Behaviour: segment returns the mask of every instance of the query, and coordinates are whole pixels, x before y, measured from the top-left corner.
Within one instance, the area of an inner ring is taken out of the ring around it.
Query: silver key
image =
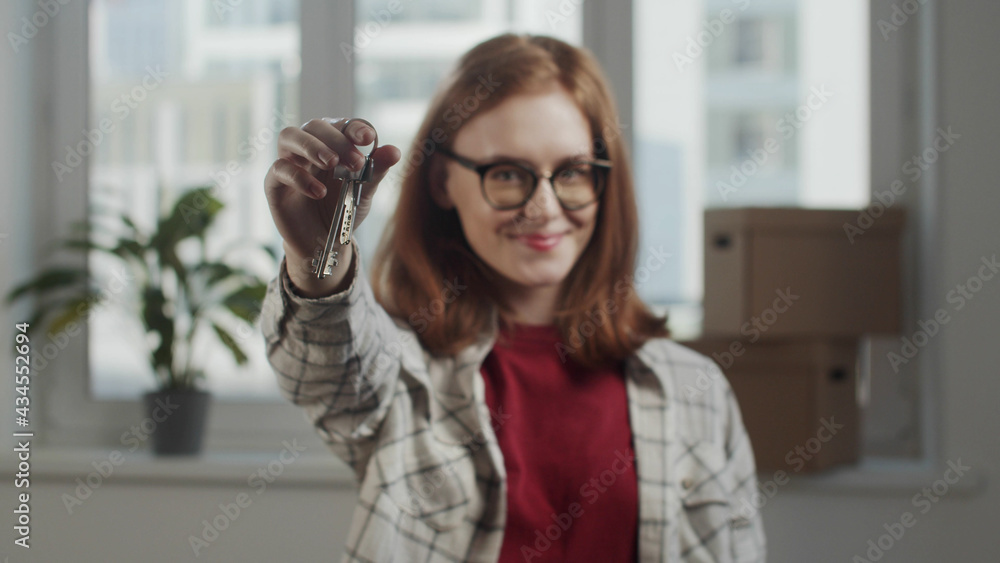
[[[378,137],[376,131],[375,138],[370,152],[365,158],[365,162],[361,170],[355,173],[348,171],[343,179],[336,212],[330,227],[324,248],[317,251],[317,255],[312,261],[313,271],[319,280],[332,274],[333,268],[339,265],[337,258],[339,251],[334,249],[349,244],[352,237],[355,214],[361,196],[363,183],[370,182],[372,178],[374,165],[370,156],[378,147]],[[366,124],[374,131],[374,126],[362,119],[350,119],[345,124],[343,130],[355,120]]]

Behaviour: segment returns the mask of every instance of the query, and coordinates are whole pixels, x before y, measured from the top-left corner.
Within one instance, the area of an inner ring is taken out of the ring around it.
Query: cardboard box
[[[868,222],[859,211],[785,208],[706,209],[704,226],[705,246],[704,276],[705,282],[703,334],[707,336],[779,339],[787,336],[853,338],[869,333],[897,334],[901,327],[901,275],[900,254],[903,211],[892,208]]]
[[[788,474],[807,473],[857,461],[860,453],[860,421],[856,383],[857,342],[848,340],[831,341],[815,340],[772,342],[761,341],[703,340],[680,343],[714,359],[722,369],[736,396],[753,447],[760,480],[770,479],[775,471],[782,470]]]

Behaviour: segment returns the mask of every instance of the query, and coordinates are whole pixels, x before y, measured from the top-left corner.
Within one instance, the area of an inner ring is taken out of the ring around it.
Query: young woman
[[[760,517],[750,500],[756,488],[754,458],[733,394],[711,361],[668,340],[665,319],[649,312],[634,287],[652,273],[634,271],[638,242],[637,210],[630,168],[609,89],[596,61],[585,51],[547,37],[504,35],[479,44],[464,56],[436,95],[401,171],[403,189],[372,266],[372,282],[364,278],[355,241],[342,247],[333,275],[317,280],[310,263],[326,237],[339,190],[337,171],[358,169],[375,132],[361,122],[320,118],[280,132],[277,159],[265,178],[265,190],[286,254],[278,277],[270,284],[261,320],[271,362],[286,398],[303,407],[330,448],[355,471],[361,489],[343,561],[763,561],[765,541]],[[356,226],[367,214],[378,183],[402,157],[395,146],[381,146],[372,155],[376,172],[355,215]]]

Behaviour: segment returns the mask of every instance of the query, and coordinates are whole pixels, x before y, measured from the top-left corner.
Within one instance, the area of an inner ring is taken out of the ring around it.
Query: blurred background
[[[247,240],[281,253],[261,186],[275,153],[277,131],[319,117],[361,116],[377,125],[381,142],[407,151],[437,84],[461,53],[484,39],[508,31],[552,35],[593,51],[615,89],[621,122],[607,125],[630,145],[641,212],[640,264],[656,250],[670,258],[635,289],[653,307],[668,312],[677,338],[697,336],[702,322],[704,210],[722,207],[767,206],[863,210],[893,192],[892,204],[908,214],[903,239],[902,336],[911,336],[943,306],[953,319],[900,367],[887,359],[901,348],[900,334],[867,337],[858,376],[862,424],[858,463],[793,479],[761,502],[772,562],[876,561],[995,561],[1000,542],[990,528],[1000,520],[1000,498],[990,478],[998,461],[996,417],[1000,282],[984,277],[961,310],[951,306],[955,284],[966,284],[1000,248],[994,147],[1000,146],[1000,114],[993,103],[1000,73],[988,55],[999,50],[1000,6],[986,0],[618,0],[355,0],[16,0],[0,6],[7,41],[0,60],[5,131],[0,159],[9,179],[0,188],[0,286],[6,292],[43,268],[70,262],[88,268],[98,280],[110,279],[116,265],[100,253],[60,254],[55,245],[99,207],[129,216],[139,230],[151,230],[177,199],[201,185],[223,204],[205,241],[210,254]],[[31,550],[13,545],[16,497],[13,477],[0,486],[0,511],[9,507],[0,553],[13,561],[322,561],[339,559],[356,497],[351,473],[323,446],[297,409],[280,399],[258,329],[232,331],[247,361],[238,361],[217,338],[193,343],[205,359],[205,387],[214,397],[201,454],[169,459],[130,446],[146,418],[140,398],[156,385],[133,314],[112,300],[91,313],[78,336],[34,336],[36,349],[53,344],[32,381]],[[368,262],[395,202],[400,176],[390,174],[357,238]],[[15,388],[13,381],[0,387],[4,466],[14,476]],[[15,342],[16,324],[31,316],[32,303],[20,300],[4,310],[0,341]],[[240,255],[239,265],[269,280],[277,264],[263,255]],[[224,526],[210,525],[243,492],[253,501]],[[957,459],[972,469],[940,491],[932,488]],[[909,510],[917,521],[901,538],[881,538]],[[917,504],[927,486],[938,500]],[[940,149],[941,129],[954,141]]]

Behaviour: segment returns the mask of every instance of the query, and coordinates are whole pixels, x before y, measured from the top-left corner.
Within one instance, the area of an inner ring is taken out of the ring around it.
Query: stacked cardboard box
[[[705,213],[705,269],[704,320],[702,338],[682,343],[717,360],[738,399],[760,471],[810,472],[858,460],[860,448],[860,421],[857,399],[857,348],[864,334],[897,334],[900,328],[901,242],[903,212],[892,208],[875,217],[868,211],[783,208],[708,209]]]

